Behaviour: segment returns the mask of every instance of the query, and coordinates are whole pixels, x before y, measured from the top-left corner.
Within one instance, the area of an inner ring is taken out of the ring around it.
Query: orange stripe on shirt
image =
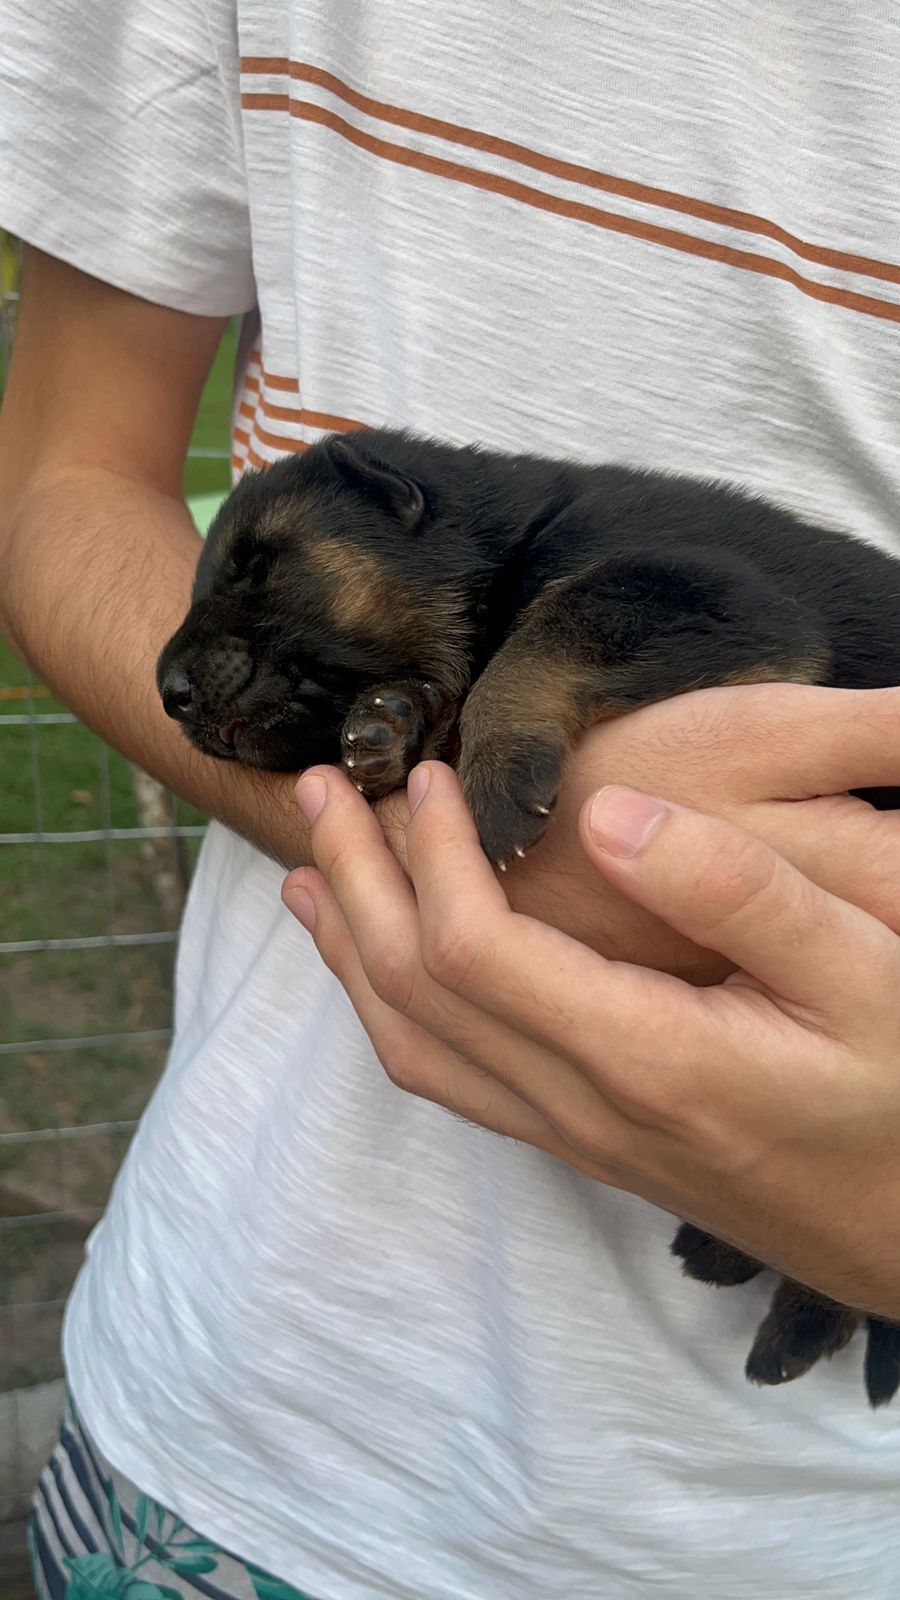
[[[243,94],[241,103],[249,110],[289,112],[294,118],[329,129],[356,147],[385,160],[490,193],[497,194],[542,211],[752,273],[786,282],[812,299],[900,324],[900,304],[810,280],[782,261],[607,211],[581,202],[567,200],[513,180],[439,158],[369,135],[316,103],[292,100],[288,95]]]
[[[333,74],[315,66],[285,58],[242,58],[241,71],[248,75],[284,76],[322,88],[369,117],[424,135],[477,150],[551,176],[651,206],[684,214],[713,224],[765,237],[786,247],[800,258],[826,267],[900,284],[900,265],[806,241],[764,216],[616,176],[542,153],[517,142],[383,102],[360,93]]]

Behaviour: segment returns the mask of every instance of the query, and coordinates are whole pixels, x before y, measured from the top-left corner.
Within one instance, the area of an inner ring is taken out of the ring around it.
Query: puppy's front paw
[[[512,749],[495,748],[473,749],[464,740],[459,765],[460,778],[486,854],[490,860],[504,870],[514,858],[521,857],[542,838],[557,798],[561,777],[562,752],[558,746],[534,740],[524,741]]]
[[[378,686],[360,697],[347,717],[342,730],[342,762],[349,776],[367,799],[375,800],[402,786],[412,768],[421,757],[437,698],[430,684],[405,684]]]

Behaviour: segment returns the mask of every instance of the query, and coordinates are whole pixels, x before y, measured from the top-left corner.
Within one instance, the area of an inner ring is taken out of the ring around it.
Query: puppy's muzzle
[[[207,649],[192,663],[176,657],[167,665],[159,687],[165,711],[173,719],[185,724],[209,725],[226,721],[234,710],[237,698],[249,687],[255,675],[255,665],[244,644],[240,640],[224,639]]]

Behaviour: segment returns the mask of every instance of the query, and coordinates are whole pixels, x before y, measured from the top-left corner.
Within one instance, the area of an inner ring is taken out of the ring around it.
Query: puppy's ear
[[[329,441],[329,456],[341,475],[348,484],[376,502],[410,532],[419,525],[425,513],[425,498],[422,489],[416,482],[385,465],[369,459],[357,449],[347,437],[339,436]]]

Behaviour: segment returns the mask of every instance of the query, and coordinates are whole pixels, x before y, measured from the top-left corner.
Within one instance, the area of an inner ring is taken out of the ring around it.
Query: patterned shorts
[[[226,1552],[142,1492],[110,1466],[87,1433],[69,1399],[58,1442],[35,1490],[29,1524],[29,1539],[36,1594],[44,1600],[191,1600],[311,1600],[296,1588]]]

